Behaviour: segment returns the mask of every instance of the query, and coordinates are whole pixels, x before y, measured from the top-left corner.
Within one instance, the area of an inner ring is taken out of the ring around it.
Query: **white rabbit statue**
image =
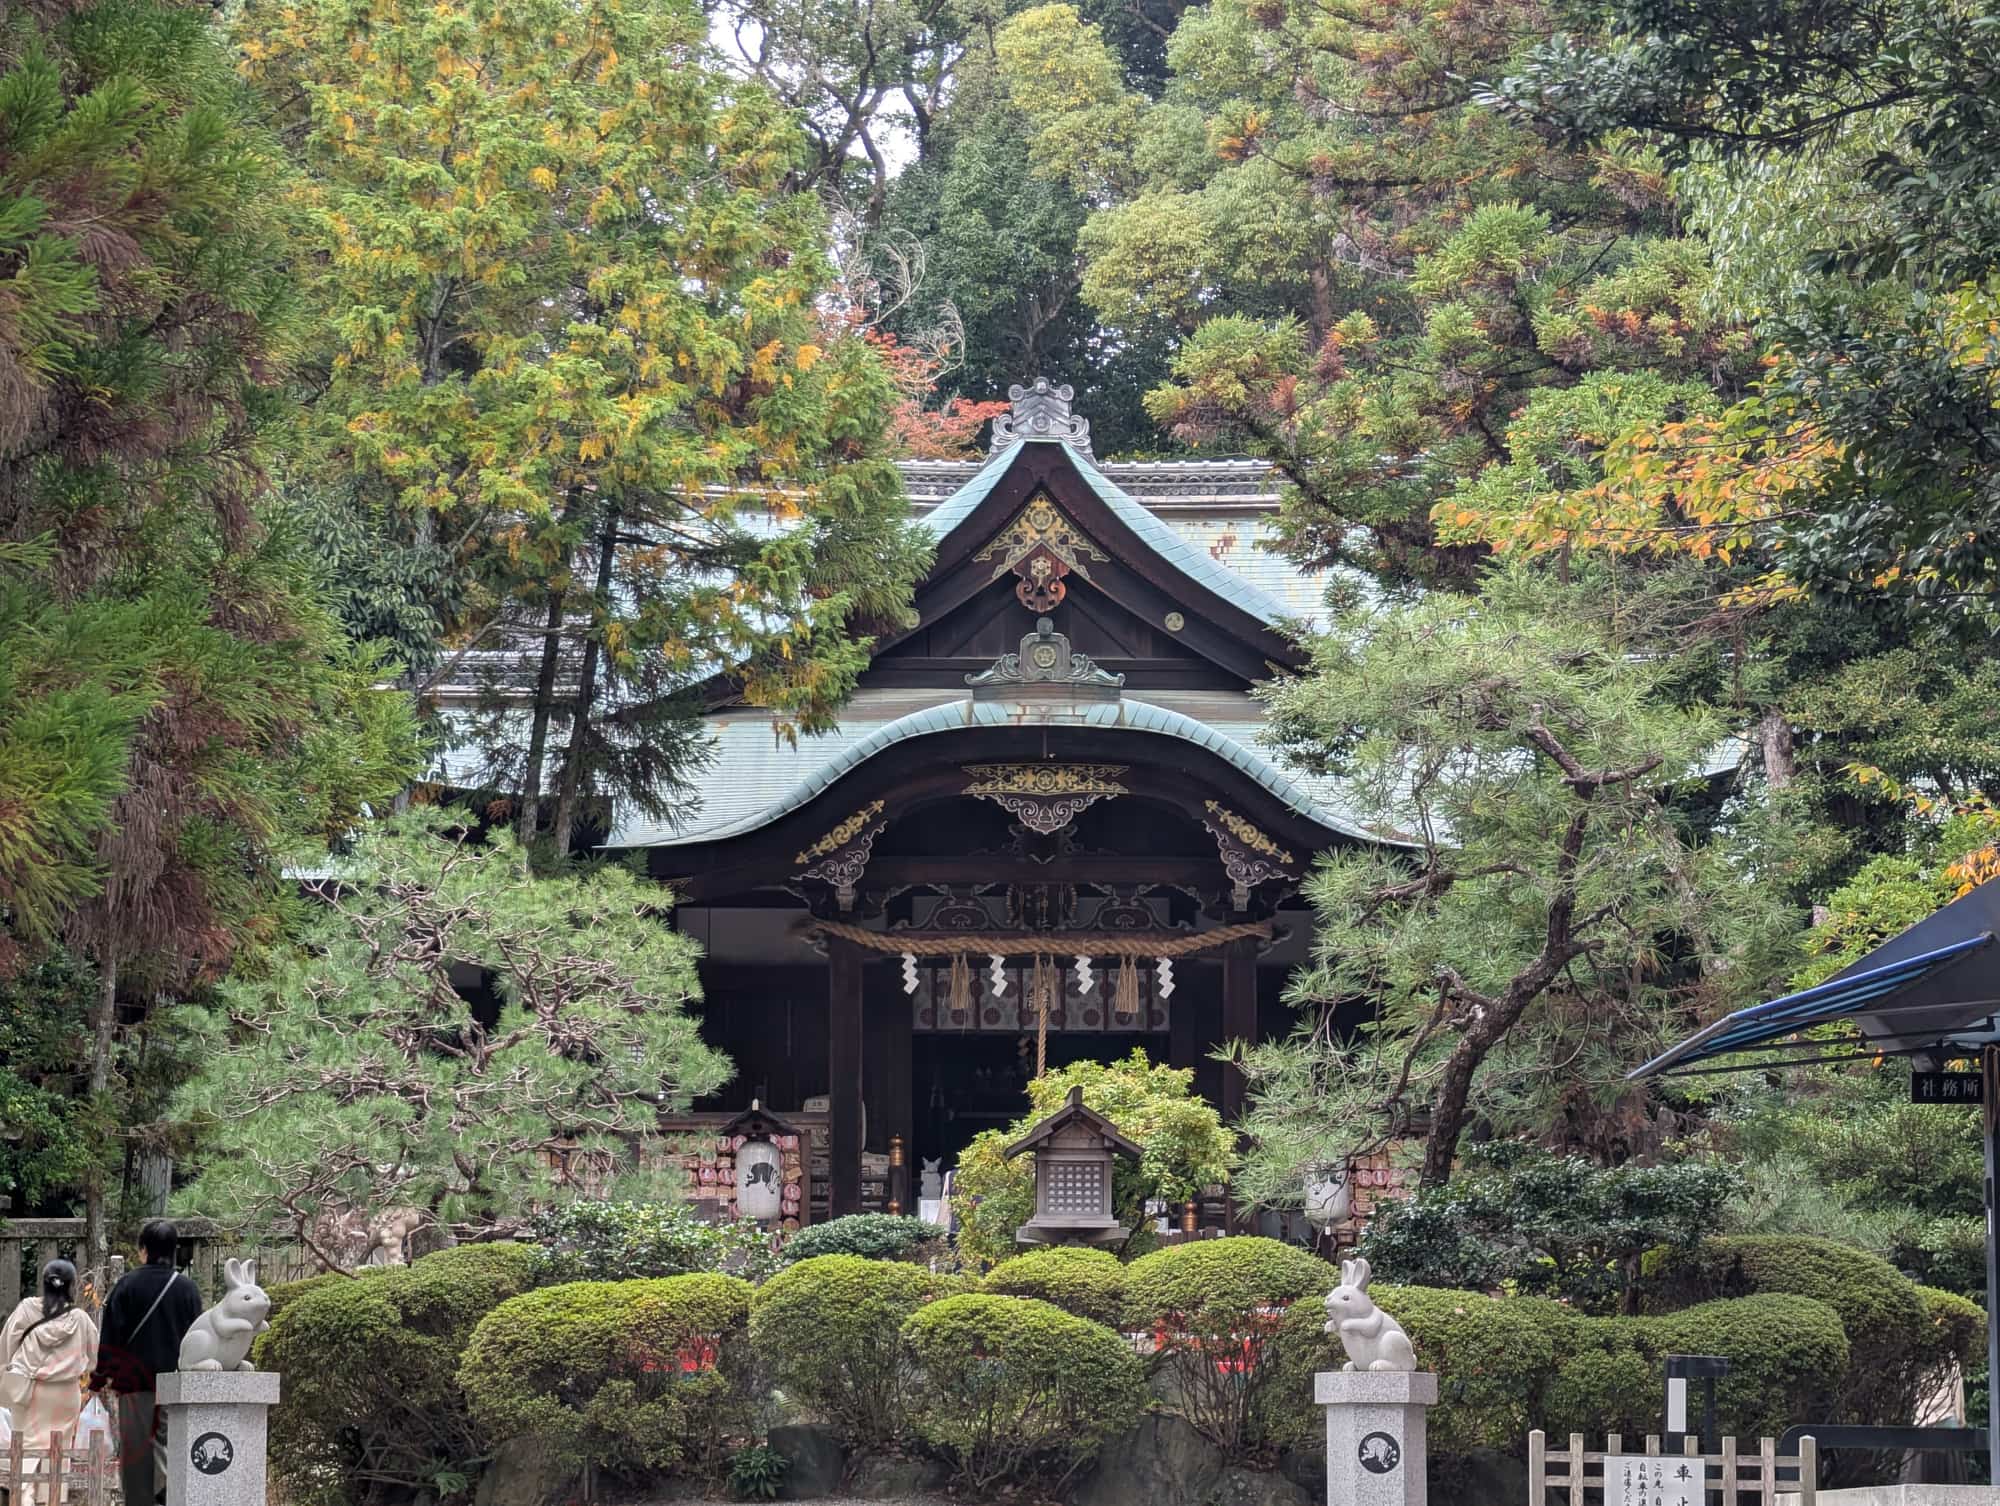
[[[1415,1371],[1417,1367],[1412,1343],[1398,1322],[1378,1308],[1366,1291],[1370,1277],[1369,1262],[1359,1258],[1342,1262],[1342,1283],[1324,1300],[1328,1316],[1325,1332],[1338,1336],[1348,1357],[1346,1371]]]
[[[247,1358],[255,1336],[269,1327],[270,1298],[256,1282],[255,1260],[223,1262],[227,1289],[217,1304],[200,1314],[183,1337],[177,1367],[184,1371],[251,1371],[255,1368]]]

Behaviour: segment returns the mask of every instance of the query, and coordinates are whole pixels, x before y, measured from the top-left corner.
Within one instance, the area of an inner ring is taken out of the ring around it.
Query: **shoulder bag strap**
[[[175,1282],[181,1278],[181,1274],[176,1270],[170,1274],[169,1279],[128,1337],[128,1343],[135,1342],[167,1295],[173,1288]]]

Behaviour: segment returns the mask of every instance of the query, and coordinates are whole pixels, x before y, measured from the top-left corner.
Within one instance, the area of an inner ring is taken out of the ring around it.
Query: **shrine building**
[[[691,1117],[691,1127],[719,1124],[756,1104],[811,1133],[816,1160],[806,1217],[914,1207],[923,1163],[947,1169],[974,1134],[1019,1119],[1037,1068],[1145,1052],[1185,1068],[1228,1119],[1242,1110],[1241,1077],[1210,1057],[1220,1043],[1288,1034],[1285,976],[1305,956],[1312,923],[1299,889],[1318,853],[1375,839],[1343,809],[1334,784],[1285,769],[1261,745],[1257,684],[1303,663],[1283,624],[1320,614],[1323,583],[1263,549],[1277,504],[1271,473],[1257,461],[1098,462],[1068,389],[1037,381],[998,422],[987,461],[910,463],[904,469],[920,519],[936,537],[936,561],[915,594],[913,626],[882,639],[836,731],[787,741],[772,713],[739,703],[709,714],[715,753],[698,812],[678,826],[621,823],[610,840],[679,892],[674,923],[703,947],[702,1034],[735,1060],[736,1080]]]

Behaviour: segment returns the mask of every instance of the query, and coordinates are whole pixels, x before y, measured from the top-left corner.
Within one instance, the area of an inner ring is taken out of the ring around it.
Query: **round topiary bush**
[[[1719,1299],[1766,1293],[1791,1294],[1824,1303],[1838,1315],[1852,1356],[1844,1379],[1815,1389],[1809,1419],[1864,1423],[1909,1416],[1928,1336],[1928,1313],[1919,1288],[1879,1256],[1831,1240],[1794,1236],[1732,1236],[1709,1239],[1693,1250],[1673,1252],[1650,1277],[1645,1296],[1645,1311],[1655,1314]]]
[[[624,1472],[718,1473],[730,1436],[748,1429],[748,1322],[752,1287],[741,1279],[713,1274],[690,1274],[651,1280],[573,1283],[535,1291],[504,1301],[479,1323],[465,1351],[459,1377],[475,1420],[495,1439],[535,1435],[560,1463],[577,1468],[587,1464]]]
[[[1928,1326],[1926,1341],[1920,1353],[1921,1362],[1926,1371],[1955,1361],[1966,1369],[1980,1364],[1985,1358],[1987,1315],[1978,1304],[1957,1294],[1921,1285],[1918,1290],[1925,1304]]]
[[[901,1337],[902,1324],[930,1301],[957,1291],[959,1282],[904,1262],[871,1260],[852,1255],[826,1255],[789,1265],[756,1290],[751,1303],[750,1341],[766,1379],[797,1404],[842,1430],[853,1443],[892,1441],[907,1429],[905,1391],[907,1376]]]
[[[1379,1307],[1401,1321],[1416,1350],[1419,1367],[1440,1374],[1440,1399],[1428,1419],[1433,1446],[1441,1453],[1463,1452],[1477,1447],[1515,1448],[1538,1421],[1537,1396],[1559,1353],[1562,1322],[1582,1322],[1557,1304],[1523,1299],[1497,1299],[1464,1291],[1386,1285],[1369,1288]],[[1323,1447],[1324,1415],[1313,1401],[1313,1374],[1342,1368],[1347,1358],[1338,1337],[1324,1333],[1326,1315],[1321,1303],[1301,1299],[1287,1312],[1272,1342],[1272,1374],[1257,1431],[1273,1444],[1314,1452]]]
[[[926,1260],[945,1249],[946,1231],[941,1227],[913,1217],[884,1214],[849,1215],[804,1228],[786,1242],[781,1256],[789,1265],[826,1255],[841,1254],[881,1260]]]
[[[1292,1304],[1306,1298],[1316,1306],[1339,1280],[1331,1265],[1303,1250],[1263,1237],[1229,1237],[1172,1246],[1142,1257],[1126,1269],[1126,1327],[1153,1336],[1156,1364],[1164,1369],[1176,1408],[1205,1436],[1231,1455],[1240,1455],[1261,1443],[1262,1397],[1277,1359],[1268,1342]]]
[[[1080,1247],[1050,1247],[1032,1251],[1001,1264],[985,1277],[983,1289],[992,1294],[1040,1299],[1077,1316],[1115,1329],[1123,1323],[1125,1300],[1125,1267],[1107,1251]]]
[[[540,1251],[522,1244],[478,1244],[439,1251],[410,1265],[319,1281],[291,1297],[259,1341],[257,1364],[286,1374],[286,1400],[270,1419],[270,1468],[294,1501],[355,1500],[354,1479],[367,1478],[359,1499],[405,1498],[466,1482],[489,1450],[457,1382],[463,1351],[479,1321],[498,1304],[531,1288],[541,1267]]]
[[[545,1250],[545,1285],[589,1281],[625,1281],[707,1272],[761,1279],[777,1266],[771,1236],[753,1222],[713,1223],[704,1220],[686,1203],[575,1202],[537,1214],[531,1225],[529,1238]]]
[[[1095,1455],[1105,1440],[1133,1426],[1147,1406],[1144,1368],[1125,1340],[1111,1329],[1034,1299],[970,1293],[946,1298],[923,1308],[904,1324],[902,1334],[920,1374],[914,1429],[922,1439],[954,1460],[962,1484],[981,1490],[1003,1481],[1060,1480]]]

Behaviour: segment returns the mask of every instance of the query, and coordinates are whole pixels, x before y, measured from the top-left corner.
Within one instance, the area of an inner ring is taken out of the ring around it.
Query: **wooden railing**
[[[80,1451],[69,1447],[70,1434],[54,1434],[46,1448],[27,1448],[23,1433],[15,1433],[0,1473],[0,1487],[6,1490],[10,1506],[23,1506],[31,1500],[38,1506],[108,1506],[122,1495],[114,1457],[104,1430],[92,1431],[88,1445]]]
[[[85,1306],[95,1313],[126,1266],[121,1257],[112,1256],[104,1273],[92,1271],[80,1257],[84,1236],[83,1218],[22,1218],[0,1221],[0,1314],[10,1313],[25,1291],[33,1291],[34,1273],[53,1258],[72,1258],[83,1278]],[[173,1219],[184,1248],[190,1249],[186,1268],[206,1298],[221,1296],[221,1266],[225,1258],[255,1257],[259,1262],[259,1281],[266,1286],[318,1273],[319,1266],[298,1243],[278,1235],[256,1244],[206,1218],[191,1216]]]
[[[1602,1501],[1607,1506],[1643,1499],[1649,1506],[1706,1505],[1712,1494],[1720,1492],[1719,1506],[1740,1506],[1743,1496],[1767,1506],[1796,1502],[1798,1506],[1814,1506],[1818,1468],[1816,1441],[1810,1436],[1799,1439],[1796,1454],[1779,1455],[1774,1439],[1761,1438],[1756,1452],[1739,1452],[1735,1437],[1722,1438],[1719,1454],[1701,1454],[1696,1438],[1684,1437],[1682,1454],[1663,1454],[1660,1435],[1648,1435],[1643,1452],[1625,1450],[1621,1434],[1608,1435],[1605,1451],[1586,1451],[1584,1435],[1571,1433],[1567,1450],[1552,1450],[1543,1431],[1529,1433],[1528,1468],[1530,1506],[1545,1506],[1553,1499],[1575,1506]],[[1641,1458],[1661,1464],[1661,1486],[1642,1485],[1633,1493],[1617,1475],[1622,1461]]]

